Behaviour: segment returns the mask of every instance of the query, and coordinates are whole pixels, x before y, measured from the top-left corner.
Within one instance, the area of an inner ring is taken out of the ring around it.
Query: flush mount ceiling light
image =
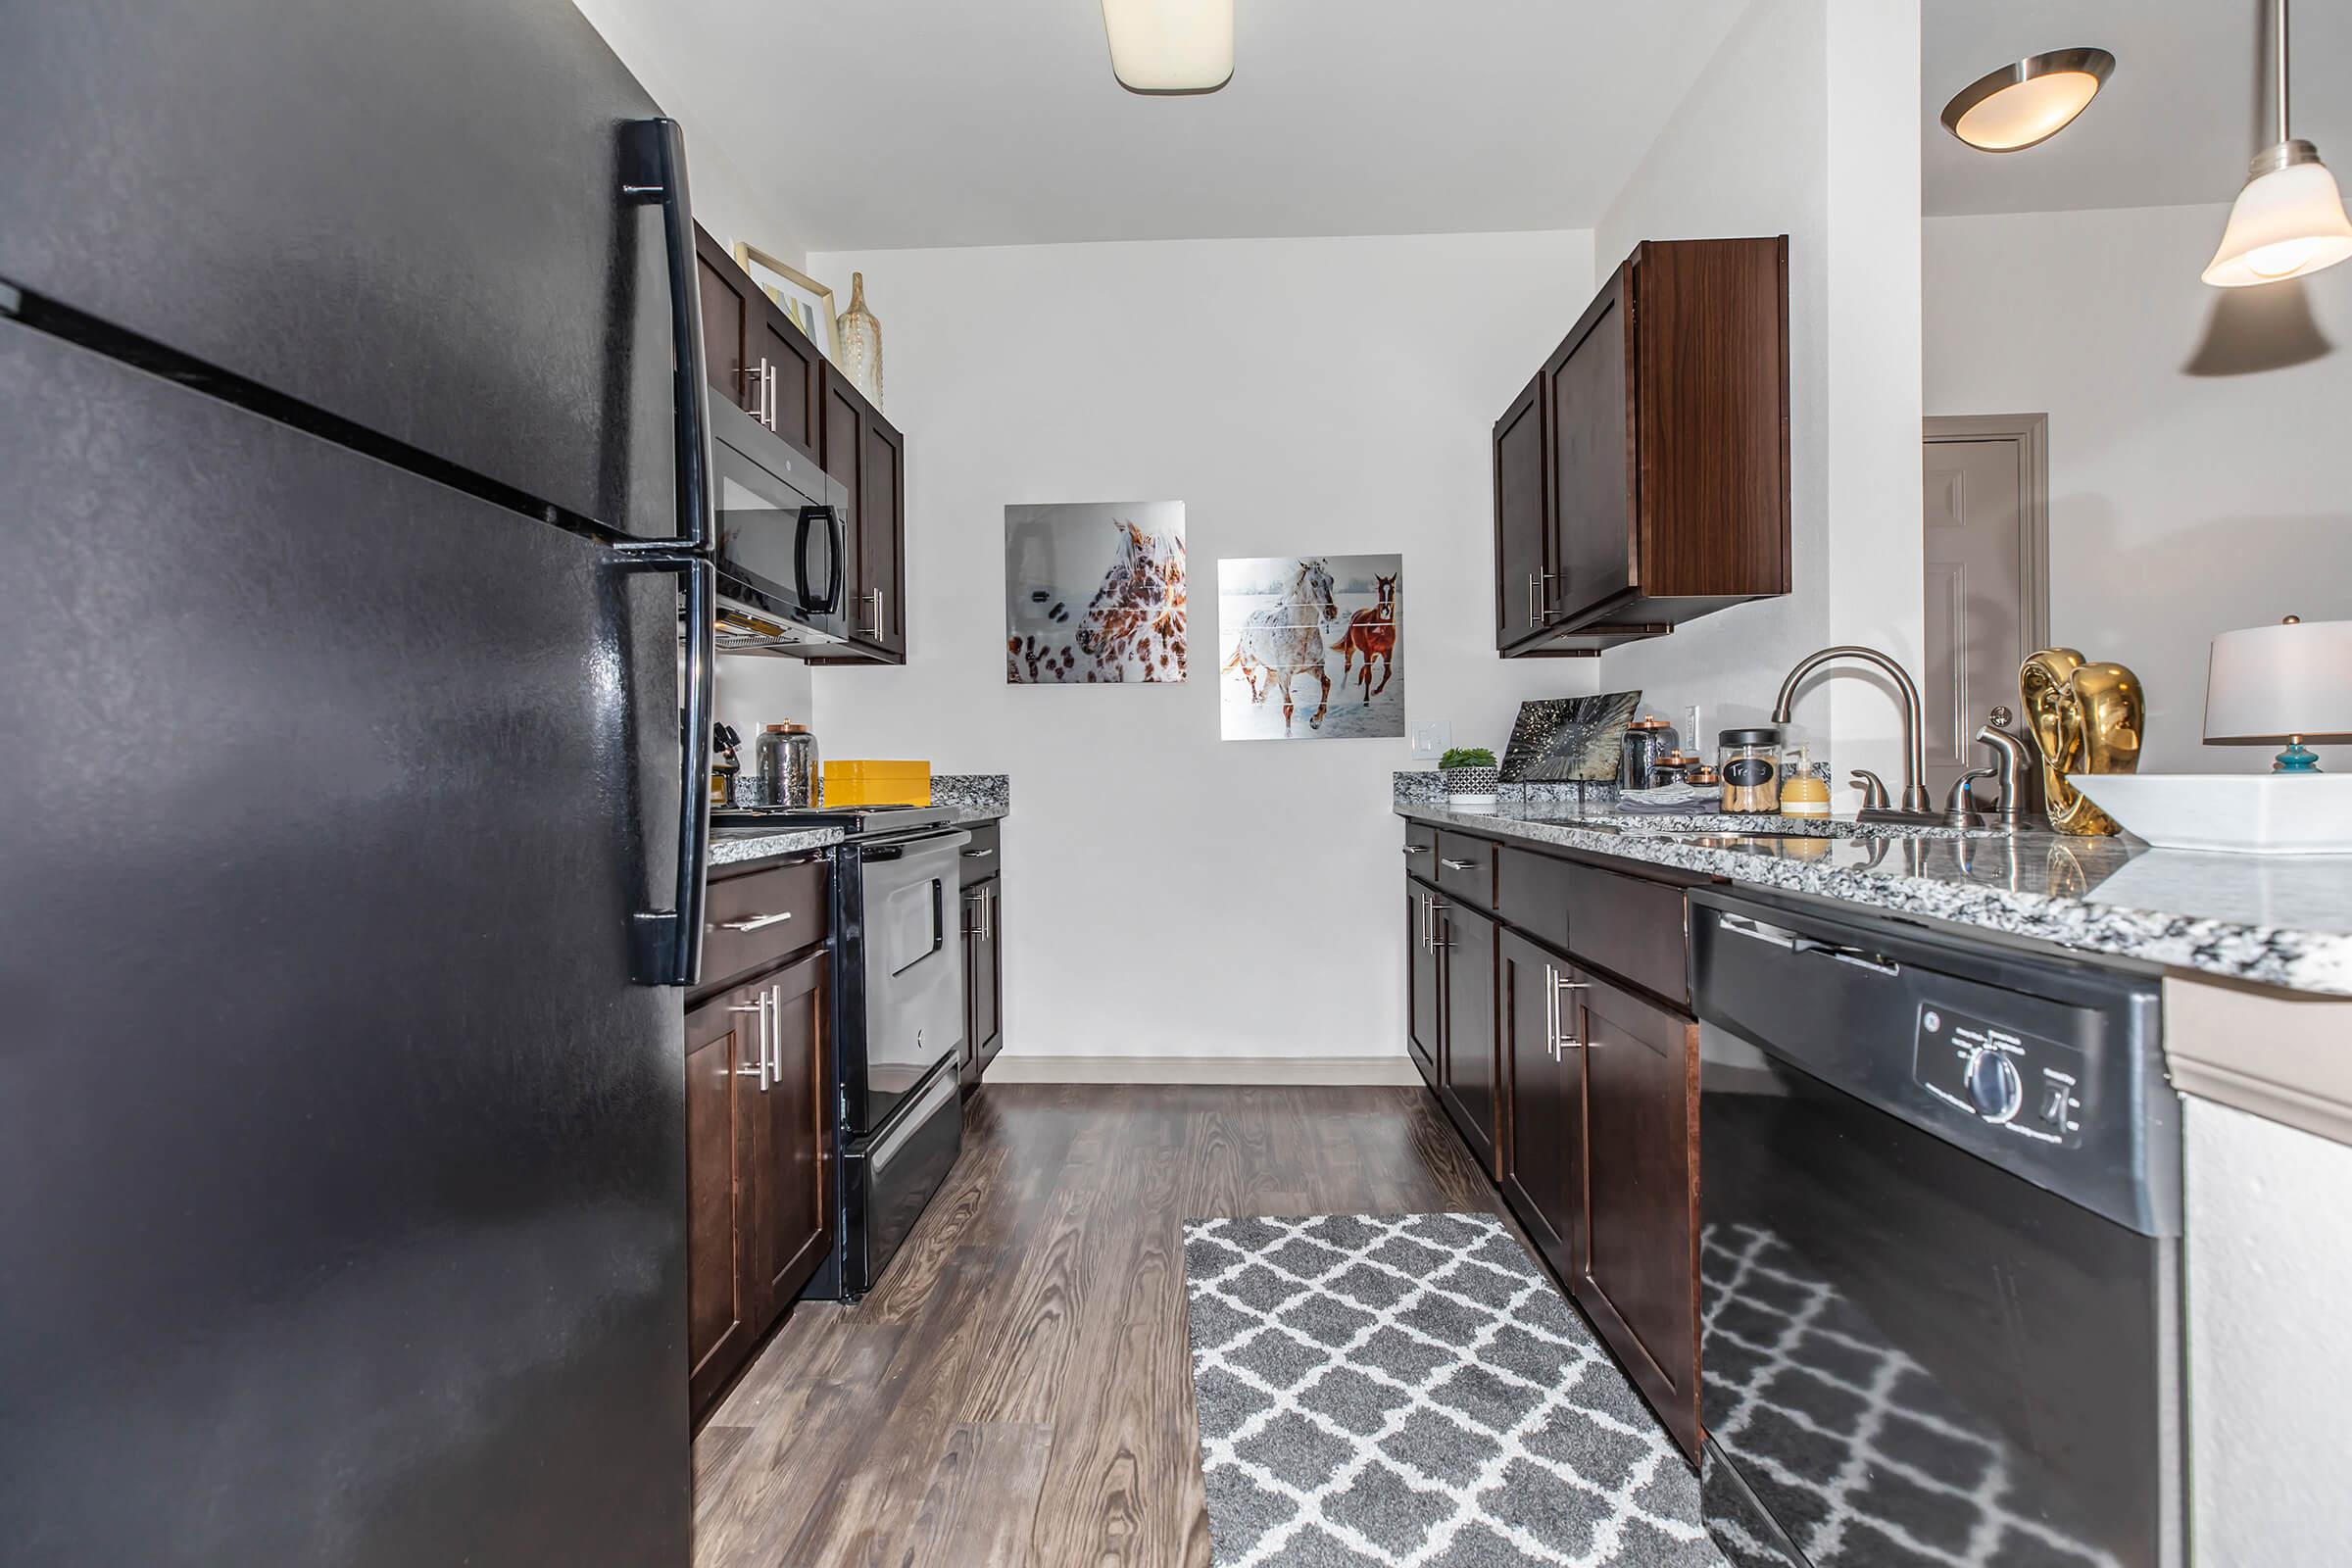
[[[2288,48],[2286,0],[2275,0],[2271,14],[2277,141],[2256,155],[2249,168],[2249,179],[2236,198],[2218,250],[2202,275],[2203,282],[2220,287],[2242,287],[2307,275],[2352,257],[2352,221],[2348,221],[2338,185],[2310,141],[2291,139],[2288,130]]]
[[[1101,0],[1114,73],[1121,84],[1136,93],[1159,95],[1214,93],[1231,79],[1234,64],[1234,0]]]
[[[1950,99],[1939,117],[1944,127],[1965,144],[1989,152],[2011,152],[2034,146],[2060,131],[2086,108],[2114,70],[2115,60],[2110,52],[2095,48],[2071,48],[2034,56],[1986,74]]]

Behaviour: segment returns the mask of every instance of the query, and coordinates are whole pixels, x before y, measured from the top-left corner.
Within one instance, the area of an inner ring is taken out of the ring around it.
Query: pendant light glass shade
[[[2244,287],[2305,275],[2352,258],[2352,220],[2348,220],[2338,184],[2308,142],[2290,142],[2266,154],[2237,197],[2216,254],[2202,274],[2203,282],[2220,287]]]
[[[2273,98],[2278,140],[2252,160],[2248,181],[2236,198],[2217,252],[2201,275],[2204,282],[2217,287],[2245,287],[2306,275],[2352,258],[2352,221],[2348,221],[2339,188],[2311,142],[2290,137],[2288,113],[2290,78],[2287,0],[2272,0]]]
[[[1148,94],[1188,94],[1213,92],[1229,82],[1234,70],[1234,0],[1101,0],[1115,76],[1130,91]]]

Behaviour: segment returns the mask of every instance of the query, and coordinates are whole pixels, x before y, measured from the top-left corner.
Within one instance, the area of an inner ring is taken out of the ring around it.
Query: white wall
[[[2352,267],[2268,289],[2217,292],[2198,281],[2229,211],[2222,205],[1928,219],[1925,226],[1927,412],[1932,415],[2047,413],[2053,641],[2134,668],[2149,694],[2143,771],[2264,771],[2275,747],[2205,747],[2201,741],[2208,642],[2218,632],[2298,614],[2307,620],[2352,618],[2352,446],[2343,428],[2351,394]],[[2299,365],[2215,374],[2280,339],[2321,353]],[[2328,768],[2352,768],[2352,747],[2321,748]]]
[[[1835,640],[1874,644],[1916,667],[1921,641],[1918,303],[1918,14],[1915,0],[1754,0],[1605,213],[1595,231],[1596,281],[1642,240],[1784,233],[1789,235],[1792,594],[1734,609],[1685,624],[1668,637],[1611,652],[1602,659],[1601,686],[1642,688],[1645,706],[1679,717],[1685,704],[1702,703],[1705,748],[1724,725],[1763,718],[1788,669],[1805,655]],[[1809,685],[1795,711],[1800,732],[1833,739],[1837,776],[1863,765],[1896,781],[1898,710],[1875,685],[1842,678]]]
[[[1407,721],[1448,720],[1454,743],[1501,745],[1520,698],[1592,691],[1592,661],[1498,662],[1494,656],[1490,424],[1589,297],[1591,234],[1571,233],[1079,245],[812,256],[810,269],[840,291],[856,269],[885,328],[888,413],[907,433],[909,663],[901,669],[816,671],[816,728],[827,757],[928,757],[939,770],[1009,772],[1014,811],[1005,828],[1006,1050],[1015,1054],[1385,1057],[1402,1053],[1402,904],[1390,773],[1410,764],[1407,740],[1224,743],[1218,739],[1214,581],[1218,557],[1400,551]],[[1181,686],[1007,687],[1004,659],[1004,505],[1127,499],[1187,503],[1192,678]]]

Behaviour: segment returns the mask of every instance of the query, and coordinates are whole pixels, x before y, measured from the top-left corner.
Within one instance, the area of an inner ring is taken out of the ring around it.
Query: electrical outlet
[[[1700,705],[1693,703],[1684,707],[1682,713],[1684,723],[1683,734],[1685,750],[1692,756],[1705,755],[1705,743],[1700,731],[1701,715]]]
[[[1449,724],[1445,720],[1412,725],[1411,758],[1416,760],[1438,760],[1450,746]]]

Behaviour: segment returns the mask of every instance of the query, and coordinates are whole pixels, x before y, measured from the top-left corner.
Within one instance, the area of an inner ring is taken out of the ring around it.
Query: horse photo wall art
[[[1220,730],[1224,740],[1395,738],[1405,734],[1401,632],[1401,557],[1394,554],[1233,559],[1218,561]]]
[[[1183,502],[1011,505],[1005,508],[1007,683],[1012,684],[1067,684],[1184,681],[1187,675],[1185,509]]]

